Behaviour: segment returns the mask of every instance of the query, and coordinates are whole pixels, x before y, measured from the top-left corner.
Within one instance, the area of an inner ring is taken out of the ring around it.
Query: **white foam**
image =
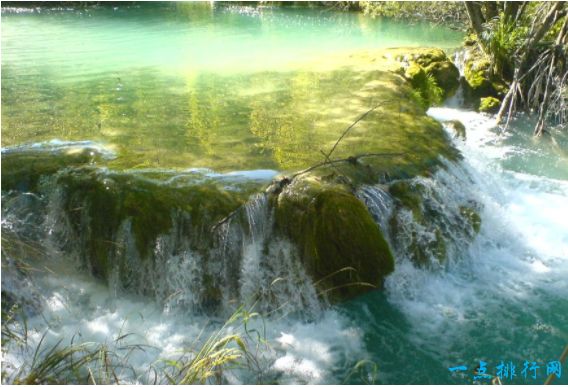
[[[504,135],[495,125],[491,116],[448,108],[431,108],[429,114],[439,120],[460,120],[468,130],[466,141],[456,140],[455,144],[464,156],[461,169],[450,165],[445,171],[438,172],[432,181],[444,190],[444,199],[450,204],[457,199],[460,191],[473,196],[481,206],[482,227],[470,247],[457,253],[462,255],[444,270],[433,272],[418,268],[407,261],[397,262],[395,271],[386,281],[388,299],[404,312],[415,331],[414,340],[427,342],[431,351],[440,353],[440,358],[446,358],[445,352],[463,337],[466,329],[471,329],[481,317],[492,314],[503,317],[512,310],[523,310],[530,314],[530,310],[551,297],[568,297],[568,288],[563,284],[568,274],[568,182],[525,172],[510,169],[504,162],[512,154],[521,155],[529,165],[534,153],[525,150],[526,143],[517,139],[522,134],[514,132],[514,128]]]
[[[90,156],[100,156],[106,159],[112,159],[116,157],[116,153],[111,146],[101,143],[93,141],[70,141],[55,139],[47,141],[37,142],[9,147],[2,147],[0,151],[4,154],[29,151],[40,152],[47,152],[54,153],[61,152],[70,153],[81,152],[85,150],[90,151]]]

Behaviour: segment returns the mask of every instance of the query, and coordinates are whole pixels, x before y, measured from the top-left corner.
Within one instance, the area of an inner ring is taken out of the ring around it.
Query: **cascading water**
[[[210,276],[220,282],[221,316],[229,314],[238,303],[260,298],[259,310],[283,316],[303,311],[303,318],[270,319],[271,332],[283,332],[272,338],[277,348],[262,355],[267,369],[279,374],[282,382],[335,382],[348,358],[372,358],[385,367],[396,367],[400,370],[379,373],[379,382],[422,381],[424,374],[387,359],[398,342],[409,350],[419,345],[421,361],[432,361],[445,367],[458,363],[472,364],[483,358],[496,361],[504,356],[517,361],[528,358],[543,362],[557,354],[559,342],[567,338],[565,315],[561,311],[566,309],[566,258],[568,254],[567,222],[560,214],[567,213],[568,186],[564,179],[566,159],[552,156],[549,177],[522,171],[541,164],[543,155],[528,150],[522,130],[505,134],[494,128],[490,117],[452,108],[434,108],[429,114],[442,121],[460,119],[467,128],[466,139],[453,140],[465,158],[460,163],[447,162],[433,177],[417,177],[404,183],[422,196],[421,212],[416,213],[393,194],[397,183],[362,187],[356,195],[364,202],[396,253],[396,271],[386,279],[384,300],[367,296],[338,308],[323,308],[311,283],[297,259],[292,244],[273,235],[273,216],[265,194],[251,197],[237,216],[220,225],[216,233],[215,264],[209,264],[190,246],[191,235],[183,234],[183,216],[172,214],[177,219],[170,232],[157,236],[150,261],[140,258],[130,219],[122,220],[114,239],[113,256],[133,268],[126,277],[119,275],[117,266],[109,277],[109,288],[90,277],[81,268],[87,266],[79,237],[64,207],[70,193],[54,182],[44,181],[44,195],[11,192],[3,194],[3,252],[8,258],[3,277],[4,296],[17,294],[31,317],[29,323],[29,341],[38,343],[47,320],[47,343],[78,333],[82,340],[106,341],[122,332],[133,333],[131,341],[157,347],[135,358],[138,372],[122,376],[143,382],[144,367],[155,359],[170,357],[195,337],[208,318],[190,310],[199,310],[204,277]],[[40,275],[24,276],[9,255],[23,254],[21,249],[50,269]],[[9,351],[5,364],[16,366],[32,355],[29,350]],[[381,348],[364,347],[362,341],[381,333]],[[90,219],[84,202],[78,223],[88,230]],[[388,327],[393,318],[404,320],[408,327],[398,332]],[[433,374],[432,381],[452,381],[450,373],[439,370]],[[376,303],[382,311],[394,308],[393,317],[367,308]],[[549,145],[562,156],[563,137]],[[425,262],[414,258],[416,243],[427,258]],[[464,208],[479,214],[478,224],[472,222]],[[77,266],[67,264],[73,256]],[[147,303],[150,294],[157,303]],[[443,244],[443,255],[436,247]],[[8,242],[18,240],[21,245]]]
[[[293,382],[301,382],[334,380],[333,370],[342,368],[333,364],[339,359],[348,362],[346,353],[361,351],[357,333],[349,328],[337,336],[345,322],[334,310],[325,310],[291,243],[274,235],[272,211],[265,194],[254,194],[235,214],[215,230],[207,230],[214,237],[208,251],[198,250],[195,238],[203,238],[190,225],[191,215],[173,210],[168,216],[173,220],[168,231],[156,236],[148,252],[141,251],[132,217],[111,219],[112,212],[91,211],[100,203],[84,189],[87,180],[76,186],[71,183],[76,176],[93,173],[97,182],[101,181],[104,190],[113,189],[119,179],[132,177],[97,168],[84,170],[71,168],[42,178],[38,194],[14,191],[3,192],[3,254],[8,266],[2,279],[3,296],[24,307],[27,326],[18,326],[27,336],[27,346],[11,343],[4,349],[9,353],[4,362],[6,369],[22,367],[33,355],[33,348],[41,342],[48,348],[62,339],[68,344],[72,341],[106,343],[121,356],[128,356],[132,369],[121,369],[120,379],[126,381],[150,382],[149,365],[161,359],[174,359],[183,349],[192,347],[205,326],[211,332],[240,305],[255,304],[255,309],[275,318],[269,320],[271,336],[273,347],[257,356],[269,373]],[[101,231],[107,236],[103,250],[112,265],[106,275],[93,249]],[[144,354],[131,355],[120,347],[143,346]],[[19,267],[24,256],[26,262],[38,268],[38,272],[26,272]],[[152,182],[153,171],[145,173],[136,170],[134,179],[144,176],[145,183]],[[255,379],[245,374],[227,380],[236,383]],[[212,174],[213,178],[228,182],[229,176]],[[112,341],[125,335],[129,338],[119,344]],[[243,173],[245,181],[258,175],[251,173]],[[260,330],[262,324],[253,321],[249,325]],[[183,177],[181,173],[175,181],[178,188]],[[103,278],[104,282],[91,277],[89,272]],[[112,223],[119,224],[113,232]],[[71,187],[81,187],[75,193]],[[38,253],[30,257],[30,250]]]
[[[412,45],[454,47],[462,40],[459,33],[360,17],[356,14],[273,8],[261,11],[239,6],[193,9],[185,19],[164,4],[41,13],[24,9],[2,15],[3,142],[9,145],[54,138],[95,138],[115,144],[115,150],[91,141],[50,141],[4,148],[3,155],[55,155],[56,163],[36,163],[50,178],[15,172],[19,181],[2,180],[2,299],[23,306],[27,322],[13,321],[13,328],[26,332],[27,346],[13,341],[3,346],[3,371],[29,367],[40,341],[45,349],[58,343],[94,342],[108,345],[126,365],[115,369],[120,382],[153,382],[151,367],[175,358],[219,327],[240,304],[253,302],[265,321],[250,321],[250,328],[265,333],[269,345],[258,348],[259,374],[227,373],[225,382],[331,383],[375,381],[365,367],[363,379],[355,377],[354,366],[365,359],[377,364],[379,383],[470,383],[480,360],[488,361],[490,373],[500,360],[516,362],[519,383],[523,360],[540,362],[540,378],[525,382],[542,383],[546,362],[557,357],[568,340],[568,287],[566,283],[568,248],[568,141],[559,133],[536,141],[518,119],[508,133],[501,133],[488,116],[455,108],[462,104],[460,90],[445,108],[430,109],[430,115],[442,121],[459,119],[466,127],[466,137],[452,140],[464,157],[460,162],[445,161],[434,175],[361,187],[355,195],[366,205],[395,254],[396,269],[386,280],[383,291],[374,291],[347,303],[330,306],[318,298],[317,289],[298,258],[297,247],[274,231],[274,216],[267,195],[257,193],[279,172],[268,170],[216,173],[205,169],[175,170],[166,167],[203,166],[226,169],[280,168],[267,154],[275,154],[281,164],[298,157],[312,144],[309,136],[296,136],[292,128],[305,121],[275,121],[271,115],[310,102],[308,109],[316,110],[353,83],[327,77],[328,92],[320,99],[299,98],[323,85],[318,78],[300,74],[289,79],[273,75],[231,78],[197,74],[193,70],[228,72],[287,69],[289,58],[319,57],[336,51]],[[342,121],[347,116],[335,106],[321,114]],[[109,170],[97,164],[118,154],[122,156]],[[210,209],[199,205],[199,193],[216,200]],[[213,229],[211,223],[235,208],[241,208]],[[447,367],[466,365],[468,372],[452,374]],[[209,184],[221,186],[232,195],[222,195]],[[254,147],[254,160],[240,159]],[[286,147],[274,146],[287,138]],[[246,96],[252,104],[239,103]],[[3,172],[9,168],[3,156]]]
[[[489,374],[496,375],[499,362],[512,362],[517,366],[516,383],[542,383],[547,375],[547,363],[558,358],[568,340],[567,295],[568,224],[564,214],[568,214],[566,139],[562,132],[555,133],[555,139],[533,140],[529,125],[524,126],[518,121],[507,133],[495,126],[491,116],[449,107],[430,109],[429,114],[442,122],[462,121],[467,130],[467,138],[453,140],[465,159],[459,163],[448,163],[431,178],[416,178],[412,183],[429,188],[424,193],[424,206],[436,209],[434,220],[424,227],[408,209],[398,213],[398,231],[407,242],[413,234],[421,234],[425,238],[432,238],[434,229],[442,223],[448,232],[443,235],[447,256],[442,265],[425,267],[409,259],[411,244],[398,243],[390,228],[389,239],[396,252],[396,271],[386,279],[386,296],[371,295],[353,303],[347,310],[354,320],[362,322],[366,342],[375,343],[374,358],[385,371],[379,375],[379,381],[389,383],[471,383],[480,361],[487,362]],[[459,222],[468,223],[469,216],[457,217],[465,204],[479,214],[479,224],[460,227]],[[524,361],[535,362],[540,367],[535,379],[521,375]],[[393,210],[394,204],[367,206],[381,218]],[[452,373],[447,368],[464,365],[468,371]],[[429,261],[440,262],[434,254]],[[448,134],[454,134],[448,124]]]

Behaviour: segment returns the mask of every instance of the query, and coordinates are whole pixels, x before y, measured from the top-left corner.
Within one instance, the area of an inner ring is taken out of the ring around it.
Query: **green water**
[[[140,6],[91,8],[79,10],[2,10],[2,146],[57,139],[100,141],[120,155],[110,165],[124,167],[206,167],[218,170],[267,169],[285,170],[303,167],[321,159],[320,149],[329,149],[344,128],[381,97],[380,84],[361,92],[377,76],[356,74],[347,70],[320,72],[304,66],[298,71],[298,63],[321,60],[331,54],[363,49],[404,46],[456,47],[460,39],[459,33],[426,25],[403,25],[386,20],[375,20],[357,13],[334,12],[321,8],[261,8],[237,6],[215,6],[198,4],[145,4]],[[364,149],[380,151],[379,141],[388,131],[377,127],[375,140]],[[352,144],[361,148],[368,138]],[[363,125],[359,133],[372,131]]]

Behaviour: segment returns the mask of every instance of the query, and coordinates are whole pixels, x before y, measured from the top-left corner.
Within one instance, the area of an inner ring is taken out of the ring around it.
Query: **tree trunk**
[[[471,26],[476,35],[477,35],[479,44],[483,52],[486,52],[485,46],[482,39],[481,39],[483,31],[483,24],[485,21],[481,8],[480,3],[471,1],[464,1],[464,3],[468,16],[470,20]]]
[[[497,3],[494,1],[484,1],[486,20],[490,20],[494,18],[498,17],[498,12]]]
[[[471,23],[471,26],[476,34],[480,37],[483,30],[482,26],[485,21],[482,13],[480,4],[477,2],[464,1],[467,13]]]

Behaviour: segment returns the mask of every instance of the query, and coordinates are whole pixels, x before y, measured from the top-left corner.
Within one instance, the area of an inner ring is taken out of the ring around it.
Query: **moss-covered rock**
[[[467,102],[475,108],[480,108],[481,98],[490,97],[502,99],[508,91],[508,87],[505,81],[499,77],[494,75],[491,70],[491,62],[475,47],[470,47],[467,51],[465,56],[464,71],[464,96]]]
[[[417,99],[426,111],[430,106],[440,104],[442,100],[444,92],[438,85],[433,77],[424,70],[421,66],[414,62],[411,62],[405,72],[404,75],[410,82],[412,86],[418,94],[419,98]]]
[[[479,214],[474,208],[467,206],[461,206],[460,208],[460,212],[463,217],[464,217],[471,227],[472,229],[476,234],[479,233],[481,226],[481,218]]]
[[[500,105],[500,101],[497,98],[491,97],[480,98],[479,112],[493,113],[497,113],[499,109]]]
[[[459,71],[455,65],[448,59],[444,61],[436,62],[425,68],[426,73],[432,75],[436,81],[438,86],[444,90],[444,97],[446,98],[452,96],[457,90],[459,86]]]
[[[158,237],[167,234],[171,229],[175,220],[180,220],[184,223],[179,231],[191,235],[192,249],[206,253],[212,246],[211,227],[245,202],[245,198],[242,193],[226,190],[215,184],[204,183],[180,187],[128,173],[119,173],[93,168],[78,168],[61,173],[56,184],[66,192],[65,211],[69,216],[74,229],[78,232],[84,244],[82,251],[90,264],[93,274],[102,278],[109,278],[113,266],[112,261],[119,227],[129,219],[138,257],[142,260],[150,258]]]
[[[19,148],[9,148],[2,151],[2,166],[1,170],[2,184],[2,190],[6,191],[10,190],[25,191],[32,192],[37,191],[40,180],[43,176],[51,175],[62,169],[67,167],[95,163],[101,159],[101,155],[97,150],[87,147],[62,148],[58,149],[47,149],[28,147],[23,147]]]
[[[440,196],[440,192],[417,179],[395,181],[388,186],[389,192],[393,197],[395,206],[388,223],[391,240],[396,251],[400,254],[407,257],[418,266],[424,267],[441,266],[448,259],[450,254],[455,253],[457,245],[462,245],[466,241],[471,241],[480,230],[481,220],[478,212],[476,203],[472,202],[462,205],[452,201],[446,202],[448,198]]]
[[[306,269],[317,285],[318,289],[333,300],[343,300],[382,285],[383,278],[394,270],[394,261],[390,250],[379,228],[372,218],[364,204],[355,197],[346,186],[335,184],[327,184],[314,177],[297,178],[274,199],[276,226],[277,230],[292,240],[298,248]]]
[[[399,180],[390,184],[388,188],[391,195],[403,206],[411,210],[415,218],[419,220],[423,218],[421,205],[422,201],[422,194],[423,190],[421,185],[412,185],[407,181]]]
[[[456,66],[452,63],[443,50],[434,48],[401,48],[388,51],[390,55],[394,55],[397,60],[403,63],[407,66],[405,73],[406,77],[410,79],[413,86],[424,93],[425,87],[433,88],[435,86],[440,89],[440,100],[431,99],[430,104],[440,103],[442,99],[449,97],[455,93],[459,85],[459,71]],[[425,83],[428,77],[432,79],[429,86]],[[416,68],[417,65],[424,72],[423,76]],[[416,74],[420,77],[416,79]]]
[[[491,82],[489,78],[490,64],[489,60],[482,58],[476,59],[469,59],[465,62],[464,73],[465,79],[471,88],[472,92],[479,96],[488,95],[493,92]]]

